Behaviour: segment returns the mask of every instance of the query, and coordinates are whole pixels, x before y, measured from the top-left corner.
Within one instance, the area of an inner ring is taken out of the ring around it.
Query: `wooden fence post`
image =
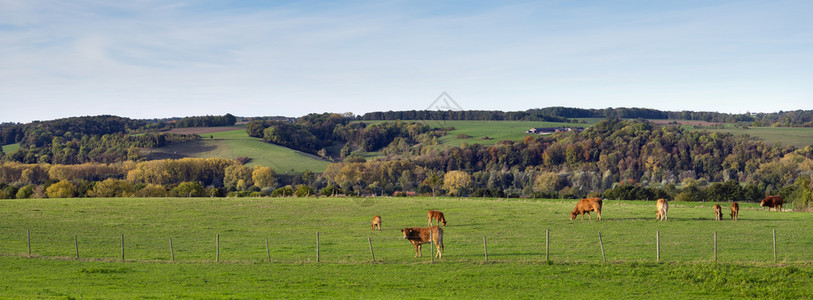
[[[488,262],[488,258],[487,243],[485,235],[483,238],[484,249],[485,261]]]
[[[372,238],[368,237],[368,241],[369,247],[371,254],[373,262],[377,261],[375,259],[375,258],[372,244],[371,239]]]
[[[548,262],[550,261],[549,256],[549,229],[546,229],[546,262]]]
[[[269,263],[271,261],[270,256],[270,251],[269,242],[268,238],[265,238],[266,247],[267,259]]]
[[[714,235],[714,261],[716,264],[717,260],[717,233],[715,230]]]
[[[601,250],[603,262],[606,262],[606,258],[604,248],[602,239],[601,234],[599,231],[598,235],[601,248]]]
[[[218,233],[216,236],[216,262],[219,262],[220,252],[220,246],[219,239],[220,235]]]
[[[75,234],[74,238],[75,246],[76,259],[79,259],[79,253],[78,242],[78,238]]]
[[[656,231],[656,259],[659,263],[660,259],[660,248],[659,235],[659,231]]]
[[[27,237],[28,253],[29,258],[31,255],[31,244],[30,229],[27,229]]]
[[[319,233],[317,230],[316,235],[316,259],[317,263],[320,262],[320,258],[319,243]]]
[[[124,234],[121,234],[121,260],[124,261],[125,259],[125,255],[124,238]]]
[[[173,245],[172,238],[169,238],[169,247],[170,245],[171,258],[172,262],[175,262],[174,251]]]
[[[776,231],[777,230],[773,229],[773,251],[774,263],[778,262],[777,261],[776,241]]]

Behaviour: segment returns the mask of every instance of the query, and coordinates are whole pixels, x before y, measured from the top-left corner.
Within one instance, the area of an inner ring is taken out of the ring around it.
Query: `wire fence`
[[[415,258],[415,248],[394,229],[387,231],[371,231],[368,236],[346,235],[335,232],[303,232],[295,235],[246,237],[234,232],[213,235],[206,239],[198,235],[188,236],[158,237],[138,234],[100,235],[90,232],[72,235],[56,234],[45,231],[26,229],[25,231],[5,232],[1,234],[0,253],[7,256],[38,257],[43,258],[132,262],[225,263],[386,263],[459,261],[478,262],[572,262],[675,261],[785,263],[808,263],[812,261],[809,250],[813,244],[810,236],[768,229],[754,232],[750,236],[720,234],[716,231],[691,235],[682,235],[656,230],[649,236],[597,232],[575,236],[567,232],[549,228],[529,239],[527,234],[493,233],[489,235],[458,235],[448,229],[443,237],[443,254],[441,259],[433,259],[435,244],[423,244],[420,258]]]

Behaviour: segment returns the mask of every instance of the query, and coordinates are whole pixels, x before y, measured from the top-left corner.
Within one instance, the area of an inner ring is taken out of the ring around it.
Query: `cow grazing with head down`
[[[583,199],[578,202],[575,209],[571,212],[571,216],[570,220],[575,220],[576,216],[577,215],[581,214],[582,221],[585,213],[587,214],[589,219],[592,220],[590,213],[592,211],[596,211],[599,220],[601,220],[602,199],[598,198],[586,198],[588,199]]]
[[[422,256],[421,245],[425,243],[429,243],[434,242],[437,249],[435,257],[442,258],[442,251],[444,247],[443,242],[443,229],[438,226],[431,226],[433,227],[421,228],[405,228],[401,230],[405,239],[409,240],[414,245],[416,253],[415,257]]]
[[[373,219],[372,221],[371,228],[372,230],[376,230],[376,226],[378,231],[382,230],[381,229],[381,219],[380,215],[376,215]]]
[[[428,210],[427,214],[428,222],[428,226],[433,226],[432,219],[436,219],[438,223],[438,225],[441,225],[441,222],[444,227],[446,226],[446,220],[444,215],[443,212],[432,210]]]
[[[720,205],[718,204],[717,203],[714,207],[715,216],[715,220],[722,220],[722,215],[723,217],[722,210],[722,209]]]
[[[666,221],[667,219],[668,207],[668,202],[664,199],[659,199],[657,200],[656,209],[657,207],[656,214],[656,219],[659,220]]]
[[[738,220],[738,216],[739,206],[737,202],[733,202],[731,206],[731,219],[734,220]]]
[[[764,207],[767,206],[770,212],[771,207],[772,208],[776,208],[777,211],[781,211],[781,210],[783,203],[783,197],[780,195],[776,195],[774,196],[769,196],[765,198],[761,201],[760,206]]]

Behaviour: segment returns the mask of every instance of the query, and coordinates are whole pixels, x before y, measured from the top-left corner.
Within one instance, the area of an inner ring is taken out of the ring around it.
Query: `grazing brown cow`
[[[587,214],[589,219],[592,220],[590,213],[592,211],[596,211],[599,220],[601,220],[602,199],[598,198],[586,198],[588,199],[583,199],[578,202],[576,208],[572,211],[570,220],[575,220],[577,214],[581,214],[582,221],[585,213]]]
[[[739,206],[737,202],[733,202],[731,206],[731,219],[734,220],[738,220],[738,216]]]
[[[718,204],[717,203],[714,207],[715,215],[715,220],[722,220],[722,209],[720,205]]]
[[[381,219],[380,215],[376,215],[373,219],[371,227],[372,230],[376,230],[376,226],[378,231],[382,230],[381,229]]]
[[[656,219],[659,220],[666,221],[667,219],[668,207],[668,202],[664,199],[658,199],[656,205],[657,209],[656,214]]]
[[[776,208],[778,212],[782,210],[781,209],[783,204],[783,197],[780,195],[776,195],[774,196],[769,196],[762,200],[760,205],[763,207],[768,206],[770,211],[771,208]]]
[[[438,225],[442,224],[445,228],[446,224],[446,220],[444,215],[442,212],[433,210],[429,210],[427,213],[428,221],[428,226],[433,226],[432,220],[435,219],[438,221]]]
[[[433,227],[421,228],[405,228],[401,230],[405,239],[409,240],[415,247],[416,257],[422,256],[421,249],[421,245],[424,243],[429,243],[434,241],[437,249],[435,257],[442,258],[442,251],[444,247],[443,242],[443,229],[438,226],[431,226]]]

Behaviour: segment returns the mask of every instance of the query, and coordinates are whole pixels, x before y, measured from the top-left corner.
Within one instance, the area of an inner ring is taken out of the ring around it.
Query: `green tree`
[[[298,186],[295,192],[295,196],[300,197],[305,197],[309,196],[314,195],[313,189],[309,186],[304,184]]]
[[[172,189],[173,194],[179,197],[200,197],[204,196],[205,192],[205,188],[203,186],[200,182],[183,182],[176,187],[177,188]]]
[[[432,189],[432,193],[434,199],[435,198],[436,190],[437,189],[442,187],[444,183],[444,177],[441,173],[433,171],[428,171],[425,179],[422,183],[428,186]]]

